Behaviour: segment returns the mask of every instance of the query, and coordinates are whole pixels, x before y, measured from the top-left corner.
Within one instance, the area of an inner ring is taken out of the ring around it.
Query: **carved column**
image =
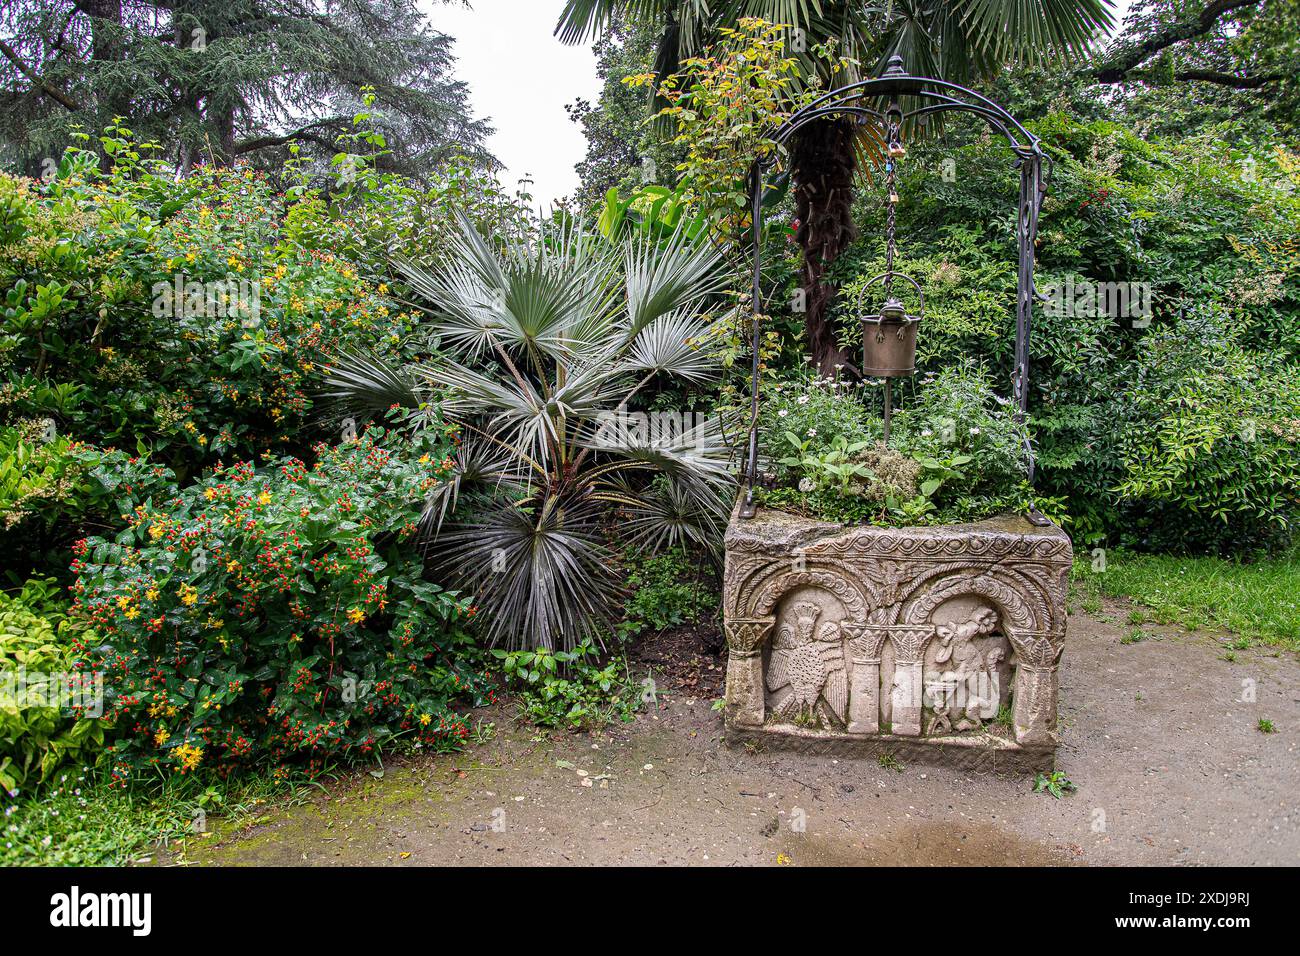
[[[775,621],[774,617],[752,619],[733,619],[724,623],[728,649],[728,661],[726,683],[726,715],[729,723],[739,726],[762,727],[765,715],[765,696],[762,661],[762,645]]]
[[[1016,742],[1023,746],[1055,746],[1056,740],[1058,682],[1058,663],[1063,647],[1063,635],[1012,629],[1007,635],[1017,655],[1013,697],[1013,724]]]
[[[881,650],[889,632],[889,628],[864,624],[852,624],[845,622],[840,626],[848,637],[851,656],[851,685],[849,702],[847,732],[854,734],[875,734],[879,732],[880,703],[879,698],[880,682]]]
[[[895,650],[893,685],[891,693],[892,733],[902,736],[920,736],[922,728],[923,698],[923,662],[925,647],[934,634],[934,624],[920,625],[894,625],[887,628]]]

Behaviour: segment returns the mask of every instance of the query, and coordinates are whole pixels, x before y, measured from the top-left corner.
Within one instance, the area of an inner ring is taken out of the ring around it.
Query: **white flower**
[[[933,433],[930,429],[924,429],[921,433],[921,437],[931,437]]]
[[[801,492],[808,493],[814,490],[815,484],[811,478],[806,477],[801,479],[798,485],[798,488]]]
[[[809,399],[809,395],[801,395],[797,400],[800,405],[808,404]]]
[[[816,437],[818,431],[814,428],[810,428],[807,432],[807,437]]]
[[[788,410],[784,409],[778,410],[778,417],[783,418],[788,415]]]
[[[969,434],[976,435],[980,434],[980,429],[977,427],[973,427],[969,429]]]

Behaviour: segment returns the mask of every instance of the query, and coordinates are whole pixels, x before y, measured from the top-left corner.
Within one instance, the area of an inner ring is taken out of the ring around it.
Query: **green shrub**
[[[625,582],[628,598],[624,606],[624,617],[619,626],[619,634],[626,638],[636,637],[648,631],[658,631],[685,624],[694,624],[717,611],[716,575],[700,573],[708,571],[708,559],[702,555],[677,546],[661,554],[644,556],[636,560]]]
[[[95,717],[103,700],[96,700],[94,681],[84,682],[74,674],[73,627],[57,605],[57,586],[52,581],[31,581],[17,594],[0,593],[0,786],[9,792],[32,788],[68,760],[92,760],[91,754],[104,742],[104,725],[97,719],[77,719],[80,712]],[[81,642],[93,642],[93,635],[82,635]]]
[[[507,687],[516,691],[519,697],[522,714],[532,723],[542,726],[567,726],[573,729],[603,725],[616,719],[626,721],[631,720],[640,702],[640,688],[631,682],[625,663],[613,658],[602,664],[598,660],[599,654],[593,643],[589,640],[577,644],[571,651],[553,650],[543,647],[530,651],[493,650],[493,655],[501,661]]]
[[[11,530],[29,522],[47,527],[68,508],[75,508],[82,488],[82,469],[73,452],[72,443],[60,436],[47,434],[42,423],[28,420],[19,427],[0,427],[0,529]]]
[[[1126,414],[1116,435],[1125,469],[1118,491],[1138,505],[1135,531],[1144,536],[1143,544],[1162,548],[1239,551],[1283,546],[1290,538],[1300,512],[1300,365],[1285,363],[1279,355],[1243,349],[1244,330],[1225,326],[1220,318],[1189,319],[1149,336],[1122,397]]]
[[[124,731],[112,750],[118,774],[146,765],[188,773],[199,766],[306,757],[363,756],[405,735],[433,748],[455,748],[467,732],[466,722],[450,708],[456,700],[478,701],[484,678],[463,625],[475,612],[466,600],[424,580],[414,538],[425,499],[450,466],[445,432],[425,429],[420,444],[400,444],[378,427],[351,442],[317,449],[318,461],[312,469],[294,458],[268,459],[261,470],[246,462],[217,470],[169,498],[138,497],[127,528],[113,540],[90,538],[77,545],[74,613],[101,633],[104,649],[80,645],[82,668],[106,671],[106,712]]]
[[[85,509],[64,456],[71,442],[121,448],[165,465],[185,481],[219,461],[251,460],[268,450],[302,455],[310,445],[320,353],[355,347],[364,337],[367,348],[394,355],[414,347],[415,314],[397,304],[386,285],[334,251],[352,232],[308,192],[287,202],[264,175],[247,170],[199,167],[178,181],[170,170],[140,159],[125,130],[113,129],[116,166],[103,173],[92,153],[71,148],[48,183],[0,174],[0,550],[0,563],[22,577],[67,565],[69,544],[91,528],[100,531],[119,517]]]

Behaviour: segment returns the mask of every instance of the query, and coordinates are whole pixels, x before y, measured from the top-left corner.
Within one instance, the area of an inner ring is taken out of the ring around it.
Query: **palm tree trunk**
[[[836,289],[823,281],[827,269],[856,237],[852,214],[855,157],[851,124],[844,120],[818,120],[795,132],[791,142],[792,176],[795,191],[797,227],[796,238],[804,254],[799,283],[804,293],[805,325],[812,360],[823,374],[834,375],[837,366],[851,367],[852,363],[845,351],[838,347],[829,318],[829,308]]]

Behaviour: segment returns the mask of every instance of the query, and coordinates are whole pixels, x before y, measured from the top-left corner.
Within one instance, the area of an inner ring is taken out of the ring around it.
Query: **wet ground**
[[[710,706],[720,694],[724,663],[699,642],[677,637],[646,648],[641,657],[657,666],[660,701],[635,721],[594,734],[541,733],[513,719],[509,708],[485,715],[497,728],[495,739],[460,755],[415,758],[387,768],[380,780],[364,772],[337,783],[313,802],[261,818],[259,823],[189,839],[174,862],[229,865],[666,864],[734,865],[1167,864],[1300,864],[1300,662],[1294,653],[1264,648],[1229,650],[1227,636],[1144,626],[1142,640],[1124,645],[1126,608],[1108,604],[1098,616],[1072,615],[1061,677],[1061,743],[1056,766],[1079,788],[1060,799],[1032,791],[1033,778],[941,769],[728,748],[721,743],[721,716]],[[1260,732],[1260,717],[1273,721],[1276,733]]]

